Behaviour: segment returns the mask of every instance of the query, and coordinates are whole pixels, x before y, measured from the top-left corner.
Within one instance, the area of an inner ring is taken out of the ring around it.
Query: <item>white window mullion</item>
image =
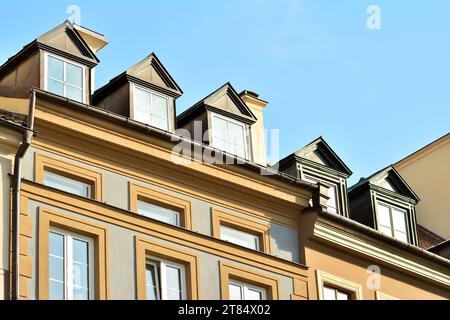
[[[67,288],[68,294],[67,296],[68,300],[73,300],[73,239],[72,237],[68,235],[67,238],[68,247],[67,250],[67,265],[68,263],[67,272]]]
[[[167,280],[166,265],[165,263],[161,261],[160,264],[161,285],[161,299],[163,300],[167,300]]]

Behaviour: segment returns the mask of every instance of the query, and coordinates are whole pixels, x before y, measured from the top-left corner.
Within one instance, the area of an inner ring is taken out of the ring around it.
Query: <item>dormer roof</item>
[[[384,190],[388,192],[392,192],[403,196],[413,200],[417,203],[421,200],[417,195],[406,182],[401,176],[396,169],[392,166],[388,166],[367,178],[362,178],[359,182],[348,189],[349,194],[359,192],[357,191],[367,187],[375,187],[379,190]]]
[[[65,22],[35,39],[35,40],[23,47],[24,48],[15,55],[7,60],[6,63],[0,66],[0,79],[14,69],[17,65],[39,49],[41,49],[78,62],[86,65],[92,67],[98,64],[99,60],[73,24],[69,21],[65,21]]]
[[[238,120],[248,124],[253,124],[257,120],[255,116],[233,87],[230,82],[228,82],[192,106],[177,117],[177,122],[179,127],[189,122],[199,114],[207,110],[209,110]]]
[[[301,162],[317,166],[324,168],[331,169],[340,173],[347,177],[351,176],[352,172],[349,168],[334,151],[325,140],[323,137],[319,137],[308,144],[304,147],[289,156],[283,159],[279,162],[280,168],[290,164],[293,161]]]
[[[151,53],[151,54],[122,73],[109,81],[109,83],[95,91],[93,98],[94,103],[102,99],[108,95],[126,82],[130,82],[150,88],[175,98],[179,97],[184,93],[158,58],[155,53]]]

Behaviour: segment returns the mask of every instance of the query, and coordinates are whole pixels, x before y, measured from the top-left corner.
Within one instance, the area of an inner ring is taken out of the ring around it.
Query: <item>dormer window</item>
[[[45,56],[45,64],[46,68],[45,79],[45,89],[48,91],[73,100],[84,103],[85,101],[85,67],[81,65],[60,57],[55,56],[47,53]]]
[[[378,202],[377,205],[378,230],[384,234],[391,236],[403,242],[408,243],[407,229],[406,224],[406,216],[407,212],[397,207],[382,202]]]
[[[328,187],[328,192],[327,197],[328,195],[327,206],[327,211],[331,213],[337,214],[339,210],[338,208],[337,193],[337,185],[325,182],[324,180],[318,179],[308,175],[305,175],[304,178],[305,181],[313,183],[320,183]]]
[[[133,119],[140,122],[145,123],[163,130],[168,131],[169,129],[169,125],[168,98],[164,97],[164,96],[150,90],[142,87],[134,86],[134,98]]]
[[[247,149],[246,128],[245,124],[227,117],[221,116],[216,114],[212,114],[212,146],[216,148],[230,153],[245,159],[247,158]]]

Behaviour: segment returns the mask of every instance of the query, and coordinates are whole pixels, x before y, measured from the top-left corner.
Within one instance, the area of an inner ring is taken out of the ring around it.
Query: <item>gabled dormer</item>
[[[349,212],[347,196],[347,179],[353,174],[347,166],[338,156],[323,138],[320,137],[313,141],[303,148],[283,159],[279,163],[279,170],[305,181],[313,183],[320,183],[328,188],[328,198],[326,210],[331,213],[337,214],[348,217]]]
[[[173,132],[175,129],[176,103],[176,99],[182,95],[182,90],[175,81],[154,53],[153,53],[118,76],[114,78],[106,85],[95,92],[93,98],[93,104],[97,106],[118,114],[120,114],[142,123],[167,131]]]
[[[356,184],[350,188],[348,192],[350,207],[350,215],[352,219],[364,224],[398,240],[414,245],[418,246],[417,228],[415,206],[420,200],[414,192],[396,170],[391,165],[367,178],[363,178]]]
[[[187,129],[195,140],[211,145],[211,146],[242,158],[253,161],[252,148],[252,140],[250,132],[250,128],[257,120],[251,110],[242,99],[230,83],[227,83],[200,101],[177,117],[177,127]]]
[[[95,53],[108,43],[103,36],[83,27],[74,25],[70,22],[66,21],[50,31],[42,35],[26,46],[18,53],[7,61],[0,69],[0,85],[18,87],[37,87],[50,92],[89,105],[94,81],[94,67],[100,62]]]

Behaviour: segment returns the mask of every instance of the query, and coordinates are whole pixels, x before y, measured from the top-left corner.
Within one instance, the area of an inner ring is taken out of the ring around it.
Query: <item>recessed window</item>
[[[313,183],[319,183],[319,182],[328,187],[328,192],[327,197],[328,195],[327,206],[327,211],[333,213],[338,213],[337,190],[337,186],[323,181],[314,177],[307,175],[305,175],[304,180]]]
[[[408,243],[407,229],[406,222],[406,211],[401,209],[394,206],[389,205],[385,203],[378,202],[377,207],[378,229],[382,233],[393,237],[403,242]]]
[[[94,299],[93,280],[94,275],[93,270],[93,240],[79,235],[51,228],[49,236],[49,298],[52,300],[85,300]]]
[[[74,179],[70,178],[66,176],[55,173],[51,171],[44,171],[44,179],[43,181],[44,185],[63,191],[80,196],[85,197],[92,198],[92,185],[89,183]]]
[[[146,296],[148,300],[182,300],[186,299],[186,285],[185,266],[181,264],[165,260],[150,258],[148,257],[146,265]]]
[[[255,250],[260,251],[260,240],[261,242],[260,236],[250,233],[233,228],[221,224],[220,229],[220,239],[251,249]]]
[[[324,286],[323,289],[323,300],[351,300],[351,294],[348,293],[344,291],[328,286]]]
[[[134,86],[134,120],[168,131],[169,129],[169,124],[168,99],[165,97],[140,87]]]
[[[53,93],[60,95],[79,102],[84,102],[84,67],[64,59],[47,54],[46,57],[47,64],[46,65],[46,90]]]
[[[246,137],[246,131],[245,124],[222,116],[217,115],[213,115],[212,118],[212,146],[216,148],[230,153],[243,158],[247,158]]]
[[[229,300],[266,300],[266,289],[261,287],[235,280],[231,280],[229,284]]]
[[[159,206],[142,200],[138,200],[137,209],[137,213],[146,217],[160,221],[166,223],[178,226],[180,226],[180,212]]]

